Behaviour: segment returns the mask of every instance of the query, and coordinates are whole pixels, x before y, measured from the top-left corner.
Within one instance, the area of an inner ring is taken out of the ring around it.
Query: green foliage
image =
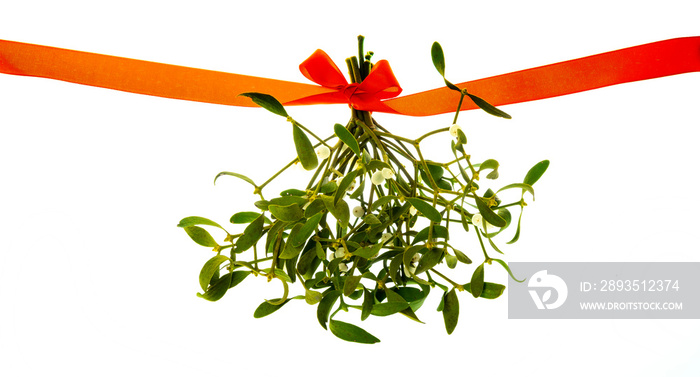
[[[287,303],[292,299],[287,299],[282,301],[282,302],[278,304],[274,304],[268,301],[261,303],[255,311],[254,314],[254,318],[261,318],[269,315],[275,312],[283,307]]]
[[[431,52],[433,63],[436,68],[444,80],[447,87],[469,97],[477,106],[489,114],[507,119],[511,119],[510,115],[498,109],[483,99],[466,91],[466,89],[461,89],[447,80],[445,77],[445,69],[444,54],[442,48],[438,42],[434,42]]]
[[[191,239],[200,245],[208,247],[217,247],[218,245],[214,239],[209,233],[209,232],[202,228],[197,226],[187,226],[183,228],[188,235],[189,235]]]
[[[360,148],[358,142],[352,134],[345,127],[340,124],[336,123],[334,127],[334,131],[337,137],[353,151],[355,155],[360,156],[361,154]]]
[[[543,160],[531,168],[526,175],[526,176],[522,182],[531,186],[538,181],[547,169],[549,165],[549,160]]]
[[[260,216],[260,214],[256,212],[240,212],[235,214],[230,218],[230,222],[234,224],[240,224],[249,223],[256,219]]]
[[[471,288],[470,290],[474,298],[480,297],[483,291],[484,283],[484,265],[482,264],[475,269],[470,284]]]
[[[355,310],[361,321],[400,314],[421,323],[417,313],[434,287],[442,294],[439,306],[448,335],[456,329],[459,315],[459,296],[490,299],[501,297],[505,285],[485,281],[485,272],[495,261],[516,280],[505,261],[490,257],[489,253],[501,253],[501,233],[512,233],[511,244],[520,238],[525,192],[534,196],[534,186],[550,165],[547,160],[536,163],[521,182],[496,185],[500,163],[494,159],[472,160],[464,131],[460,128],[450,131],[454,136],[450,138],[446,128],[431,131],[415,139],[398,136],[376,123],[370,113],[354,110],[348,125],[335,124],[331,135],[323,141],[289,116],[283,106],[274,97],[259,93],[246,93],[255,103],[291,122],[297,156],[289,156],[293,160],[261,185],[240,173],[222,172],[215,177],[232,176],[251,184],[261,199],[251,203],[260,210],[236,212],[230,218],[231,233],[212,220],[194,216],[184,218],[178,224],[196,244],[212,248],[217,253],[205,262],[199,276],[200,297],[212,301],[218,300],[250,275],[281,282],[283,290],[280,299],[263,301],[254,312],[255,319],[270,315],[295,298],[315,306],[319,325],[342,340],[367,344],[379,342],[377,338],[355,325],[334,319],[334,315]],[[266,198],[266,186],[298,160],[305,169],[315,170],[310,180]],[[467,96],[488,113],[508,119],[509,115],[446,80],[444,51],[436,42],[431,51],[433,63],[448,87],[460,93],[460,102]],[[455,158],[445,162],[425,159],[422,140],[439,137]],[[454,282],[470,275],[464,271],[474,258],[477,264],[468,283],[461,285]],[[516,227],[510,227],[512,206],[521,209]],[[300,286],[302,294],[292,297],[288,294]],[[463,235],[472,240],[466,245]],[[309,135],[319,142],[313,145]]]
[[[481,98],[475,95],[467,93],[471,100],[480,108],[489,114],[507,119],[513,118],[508,114],[490,104]]]
[[[416,208],[418,212],[432,221],[438,223],[441,221],[442,217],[438,211],[434,207],[422,200],[417,198],[406,198],[407,201]]]
[[[506,287],[500,284],[488,282],[484,282],[483,284],[481,293],[478,297],[489,299],[494,299],[500,297],[504,291]],[[471,283],[466,283],[468,284],[463,285],[464,290],[472,294]]]
[[[272,96],[264,93],[249,92],[240,94],[242,96],[250,98],[253,102],[269,111],[273,113],[284,117],[288,117],[288,115],[282,104],[278,100]]]
[[[312,145],[308,137],[301,128],[294,124],[293,129],[293,138],[298,157],[304,169],[308,170],[312,170],[318,166],[318,158]]]
[[[216,274],[217,278],[219,274],[220,265],[225,262],[230,261],[230,258],[224,255],[217,255],[206,262],[202,269],[200,273],[199,280],[201,288],[206,291],[209,286],[212,279]]]
[[[215,184],[217,180],[220,176],[228,175],[226,176],[232,176],[241,179],[257,188],[257,186],[254,182],[253,180],[246,176],[238,173],[230,172],[222,172],[218,174],[217,174],[214,180]]]
[[[371,344],[380,342],[380,340],[371,334],[359,327],[351,324],[335,320],[331,320],[329,325],[331,332],[339,338],[347,341],[360,343]]]
[[[458,297],[454,288],[448,292],[443,295],[442,304],[442,310],[445,325],[447,333],[450,334],[453,332],[457,325],[459,314],[459,304]]]
[[[211,220],[201,217],[194,216],[188,217],[183,219],[179,222],[178,227],[184,227],[200,225],[206,225],[213,226],[221,229],[225,229],[219,225],[219,224]]]

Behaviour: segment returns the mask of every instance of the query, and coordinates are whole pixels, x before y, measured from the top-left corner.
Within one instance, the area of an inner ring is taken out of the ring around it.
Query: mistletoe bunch
[[[246,93],[255,103],[290,122],[297,157],[261,185],[240,173],[222,172],[215,177],[232,176],[251,184],[261,200],[254,203],[259,212],[239,212],[230,217],[231,224],[243,224],[242,232],[232,234],[216,222],[200,217],[186,217],[178,224],[199,245],[212,248],[217,253],[204,264],[199,279],[203,293],[197,295],[214,302],[251,275],[279,280],[284,288],[281,298],[263,301],[253,314],[257,319],[280,309],[292,300],[304,300],[310,305],[316,305],[317,318],[321,326],[343,340],[374,344],[380,340],[356,325],[333,319],[341,311],[358,310],[362,322],[370,316],[387,316],[399,313],[419,322],[417,313],[432,290],[437,289],[443,294],[437,310],[442,312],[447,333],[452,333],[457,325],[459,313],[458,292],[465,291],[475,298],[495,299],[503,293],[506,286],[485,280],[485,266],[497,262],[516,280],[505,261],[490,256],[488,249],[503,254],[493,240],[512,224],[510,208],[517,207],[520,211],[514,236],[508,243],[518,241],[526,192],[534,198],[533,185],[550,165],[547,160],[535,164],[522,181],[505,185],[494,191],[481,179],[485,174],[486,182],[498,179],[499,164],[494,158],[475,163],[467,152],[467,137],[456,123],[463,100],[467,97],[487,113],[504,118],[511,117],[482,99],[446,81],[443,48],[436,42],[432,48],[433,63],[448,87],[461,95],[452,126],[431,131],[415,139],[395,135],[377,123],[370,113],[354,110],[347,125],[335,124],[333,135],[323,140],[287,114],[286,110],[274,97],[260,93]],[[467,283],[456,283],[444,269],[454,269],[459,263],[473,265],[472,257],[451,242],[451,235],[462,231],[472,234],[478,239],[483,257]],[[315,174],[304,188],[291,188],[266,199],[262,190],[283,172],[298,163]],[[420,144],[428,137],[447,132],[452,136],[450,147],[454,158],[445,163],[424,159]],[[353,83],[360,83],[372,69],[371,52],[364,56],[360,37],[360,54],[346,60]],[[221,244],[202,226],[222,228],[227,235]],[[305,293],[290,297],[290,285],[299,282]],[[507,191],[516,195],[514,200],[504,203],[501,198]]]

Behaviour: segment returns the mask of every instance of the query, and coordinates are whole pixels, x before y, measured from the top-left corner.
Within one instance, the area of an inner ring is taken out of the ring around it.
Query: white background
[[[435,293],[418,313],[425,326],[402,317],[372,318],[360,324],[383,340],[373,347],[342,342],[318,326],[314,308],[296,300],[270,317],[255,320],[251,314],[263,298],[278,297],[280,286],[250,278],[216,304],[197,298],[199,268],[213,253],[191,241],[176,225],[183,216],[200,215],[225,224],[232,213],[253,208],[250,186],[234,179],[223,179],[214,187],[212,178],[221,170],[238,171],[261,183],[294,155],[288,123],[260,109],[237,108],[149,97],[43,79],[1,75],[0,88],[0,375],[195,375],[255,372],[267,375],[289,368],[311,374],[349,375],[359,373],[584,376],[592,375],[695,376],[699,372],[698,320],[507,320],[506,297],[491,302],[460,295],[461,317],[455,333],[446,336]],[[430,44],[440,41],[446,53],[448,78],[461,82],[669,38],[700,35],[697,1],[464,2],[337,2],[263,2],[121,1],[106,5],[92,1],[0,1],[0,38],[160,62],[304,82],[296,66],[317,48],[325,49],[344,71],[343,59],[356,53],[356,35],[366,35],[366,48],[389,60],[406,94],[442,86],[430,60]],[[552,166],[536,186],[537,200],[526,208],[520,242],[504,247],[508,261],[700,261],[697,244],[698,210],[696,168],[698,127],[697,106],[700,77],[697,73],[622,85],[558,98],[503,107],[514,119],[506,121],[473,111],[459,117],[475,159],[497,158],[501,163],[502,185],[520,180],[531,164],[550,158]],[[347,106],[290,108],[292,116],[319,134],[329,135],[333,124],[347,122]],[[396,133],[412,136],[451,124],[451,115],[415,118],[376,114],[377,119]],[[309,174],[286,173],[274,190],[303,185]],[[507,277],[496,265],[486,267],[487,280],[506,283]],[[341,313],[335,318],[359,324],[358,313]],[[478,261],[478,248],[465,239],[464,250]],[[449,146],[447,136],[435,139],[443,150]],[[455,279],[467,282],[470,270]]]

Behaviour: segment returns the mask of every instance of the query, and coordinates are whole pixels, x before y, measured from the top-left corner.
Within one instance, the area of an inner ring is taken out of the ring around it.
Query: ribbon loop
[[[340,89],[348,85],[347,81],[339,69],[326,53],[322,50],[318,49],[312,55],[299,65],[299,68],[302,74],[308,79],[322,86],[335,89]]]

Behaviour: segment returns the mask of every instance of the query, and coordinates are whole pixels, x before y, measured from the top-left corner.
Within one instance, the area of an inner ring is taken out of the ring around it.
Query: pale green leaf
[[[343,340],[366,344],[371,344],[380,342],[380,340],[360,327],[344,322],[336,320],[331,320],[329,324],[329,328],[334,335]]]
[[[208,247],[214,247],[218,246],[217,242],[213,238],[206,230],[200,227],[196,226],[188,226],[183,228],[193,241],[200,245]]]
[[[312,170],[318,166],[318,157],[313,146],[308,137],[302,129],[293,124],[293,138],[297,154],[302,166],[306,170]]]
[[[219,224],[211,220],[202,217],[193,216],[187,217],[182,219],[177,226],[179,227],[183,227],[199,225],[208,225],[216,227],[223,229]]]
[[[498,190],[497,193],[508,189],[519,188],[532,194],[534,200],[535,196],[533,187],[531,185],[523,183],[514,183],[505,186]]]
[[[217,179],[221,176],[232,176],[241,179],[257,188],[257,186],[252,179],[251,179],[244,175],[237,173],[224,171],[217,174],[214,180],[214,184],[215,184]]]

